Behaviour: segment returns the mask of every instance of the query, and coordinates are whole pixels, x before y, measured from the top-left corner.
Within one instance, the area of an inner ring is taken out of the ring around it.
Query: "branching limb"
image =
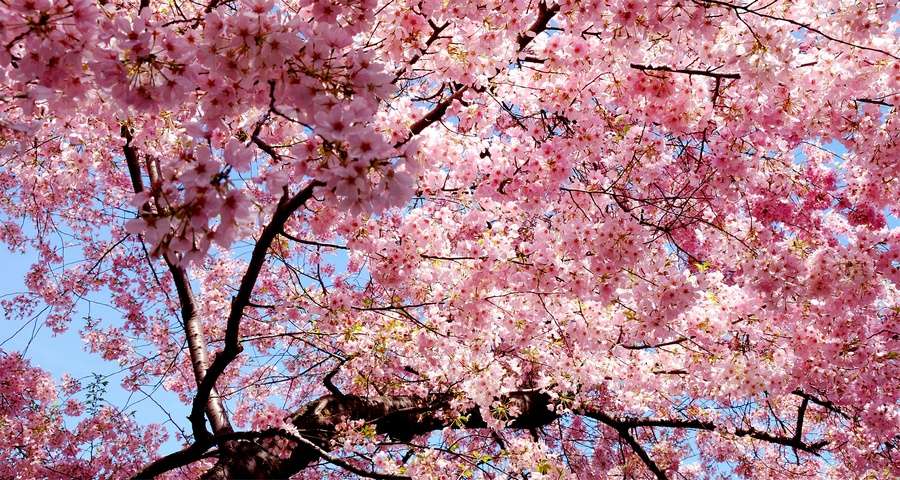
[[[742,12],[745,12],[763,18],[787,23],[805,29],[829,40],[854,48],[879,53],[890,57],[894,59],[900,60],[900,57],[887,51],[876,48],[855,44],[830,35],[811,25],[794,20],[764,13],[759,9],[752,8],[748,5],[739,5],[717,0],[692,0],[698,4],[707,7],[710,5],[715,5],[731,9],[738,15]]]
[[[429,25],[432,29],[432,32],[419,52],[414,55],[408,62],[395,73],[395,76],[391,83],[396,83],[408,69],[421,59],[422,56],[426,54],[430,46],[439,38],[441,33],[450,25],[448,21],[439,26],[430,19],[428,21]]]
[[[241,280],[237,294],[232,300],[226,327],[223,349],[218,352],[200,384],[192,405],[191,418],[197,418],[201,416],[218,379],[229,365],[243,350],[240,340],[240,323],[243,317],[243,311],[250,303],[252,293],[267,256],[269,248],[277,235],[283,231],[285,224],[295,211],[302,207],[312,197],[314,188],[325,185],[321,182],[313,180],[303,189],[292,197],[282,197],[270,221],[264,229],[254,247],[246,270]]]
[[[410,126],[410,134],[404,139],[396,143],[393,147],[398,148],[406,144],[414,137],[433,124],[441,120],[453,101],[461,99],[463,94],[469,89],[469,86],[459,86],[454,92],[436,105],[420,119]],[[530,28],[518,36],[517,41],[519,47],[517,51],[521,52],[537,35],[546,30],[550,21],[560,9],[559,5],[548,6],[543,0],[539,4],[538,15],[535,21]],[[495,76],[501,72],[503,70],[498,70]]]
[[[652,473],[655,475],[658,480],[668,480],[665,474],[635,438],[631,434],[629,430],[637,426],[634,421],[620,420],[614,418],[599,410],[595,410],[585,414],[589,417],[593,418],[610,427],[617,431],[620,437],[624,439]]]
[[[208,366],[208,350],[202,323],[197,314],[196,301],[186,269],[164,257],[178,295],[182,325],[185,331],[190,359],[196,382],[200,386]],[[202,441],[208,438],[210,434],[206,427],[204,413],[208,414],[213,430],[218,433],[224,433],[232,431],[221,400],[217,394],[206,400],[198,411],[189,416],[195,441]],[[132,146],[133,136],[129,127],[123,124],[119,133],[126,141],[123,151],[134,193],[142,193],[144,188],[137,150]],[[139,215],[145,215],[150,209],[149,203],[141,207]]]
[[[820,406],[848,420],[851,420],[850,416],[848,415],[842,410],[829,400],[817,397],[802,390],[798,389],[791,392],[793,394],[808,400],[815,404]]]
[[[326,374],[323,378],[323,382],[327,390],[332,394],[338,397],[342,397],[345,395],[333,384],[333,379],[340,369],[349,359],[345,358],[346,359],[340,359],[333,369]]]
[[[382,480],[408,480],[412,478],[404,475],[387,474],[369,471],[358,468],[343,460],[330,454],[314,443],[302,436],[292,434],[286,431],[280,431],[283,436],[290,439],[299,444],[302,445],[316,453],[319,457],[328,462],[344,469],[361,477]]]

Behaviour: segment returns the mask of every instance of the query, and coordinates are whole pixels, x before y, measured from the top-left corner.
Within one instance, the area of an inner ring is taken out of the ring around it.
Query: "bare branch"
[[[285,231],[281,231],[280,235],[285,237],[294,242],[312,246],[345,250],[349,248],[342,245],[328,243],[309,240],[299,238],[293,235],[289,234]]]
[[[630,66],[631,68],[643,71],[657,71],[675,73],[679,73],[691,75],[697,75],[710,77],[718,79],[741,79],[740,74],[736,73],[718,73],[714,71],[707,70],[685,69],[678,69],[666,66],[641,65],[632,63]]]
[[[196,304],[188,275],[184,268],[171,262],[166,258],[166,263],[172,275],[181,307],[181,314],[193,371],[197,385],[201,385],[209,365],[208,348],[201,320],[197,314]],[[196,413],[192,412],[189,416],[195,440],[200,440],[210,436],[205,426],[204,409],[209,418],[214,431],[218,434],[232,431],[220,397],[214,388],[204,408]]]
[[[618,430],[619,428],[630,429],[641,427],[680,428],[698,430],[725,432],[725,428],[710,422],[693,419],[664,419],[644,418],[646,419],[628,417],[621,419],[616,419],[599,410],[587,408],[582,410],[578,413],[600,421]],[[773,435],[767,432],[759,431],[752,427],[735,429],[734,435],[740,437],[748,437],[767,442],[791,447],[816,455],[828,442],[823,440],[808,444],[799,437],[788,437]]]
[[[680,338],[669,341],[656,344],[648,344],[626,345],[620,345],[624,348],[630,350],[639,350],[652,349],[681,344],[689,340],[689,338],[685,337],[680,337]]]
[[[866,103],[893,108],[894,105],[883,100],[872,99],[866,98],[858,98],[853,100],[860,103]]]
[[[528,30],[517,37],[518,51],[523,51],[527,46],[537,35],[546,30],[550,21],[560,9],[558,3],[548,7],[544,1],[541,1],[538,6],[538,16],[534,22]]]

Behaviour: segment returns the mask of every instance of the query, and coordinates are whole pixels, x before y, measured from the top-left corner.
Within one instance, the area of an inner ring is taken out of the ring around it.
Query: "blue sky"
[[[8,352],[13,351],[25,352],[32,364],[50,372],[58,381],[64,372],[81,380],[84,386],[91,382],[95,374],[102,375],[108,382],[103,398],[106,404],[127,412],[134,412],[134,417],[139,424],[159,423],[166,424],[170,433],[177,430],[171,428],[170,417],[189,432],[186,417],[190,409],[181,403],[175,395],[159,390],[154,395],[155,400],[165,407],[169,414],[140,392],[130,393],[119,386],[123,375],[121,366],[114,362],[109,362],[84,350],[84,344],[78,334],[79,318],[88,313],[83,301],[73,317],[72,328],[65,333],[54,336],[48,327],[42,325],[42,315],[35,319],[23,318],[8,318],[4,315],[0,322],[0,349]],[[0,245],[0,263],[3,267],[0,277],[0,297],[5,298],[9,295],[25,291],[23,278],[36,257],[30,253],[20,254],[11,252]],[[162,447],[166,451],[171,451],[179,448],[179,444],[170,434],[170,440]],[[110,310],[99,313],[106,316]],[[93,314],[98,314],[95,306]]]

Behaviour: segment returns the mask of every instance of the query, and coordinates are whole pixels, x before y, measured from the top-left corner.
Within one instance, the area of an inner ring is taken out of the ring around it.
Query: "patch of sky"
[[[166,391],[160,384],[146,385],[133,392],[122,388],[121,382],[129,372],[127,367],[88,352],[85,344],[78,332],[81,323],[87,319],[102,319],[105,325],[118,326],[123,324],[121,313],[112,306],[109,292],[100,292],[78,302],[72,314],[73,322],[65,332],[56,335],[43,323],[49,308],[43,308],[30,318],[9,318],[4,313],[0,326],[0,349],[6,352],[20,352],[35,366],[44,369],[59,383],[65,373],[79,380],[83,388],[75,397],[94,406],[105,405],[132,416],[139,425],[155,423],[164,425],[171,435],[163,446],[163,450],[176,450],[181,446],[172,433],[186,428],[188,410],[173,393]],[[3,266],[4,275],[0,276],[0,298],[6,299],[28,291],[23,280],[33,264],[38,261],[37,255],[30,251],[19,253],[0,246],[0,262]],[[68,427],[73,427],[77,422],[77,418],[64,417]],[[32,226],[25,229],[26,234],[35,234]]]

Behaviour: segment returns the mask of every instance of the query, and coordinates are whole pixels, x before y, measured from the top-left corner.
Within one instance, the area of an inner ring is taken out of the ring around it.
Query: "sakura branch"
[[[737,73],[720,73],[713,70],[682,69],[665,66],[642,65],[631,63],[630,67],[637,70],[644,71],[654,71],[676,73],[681,73],[689,75],[697,75],[710,77],[718,80],[725,79],[739,79],[742,77]]]
[[[329,441],[335,436],[339,419],[329,415],[340,415],[372,424],[378,433],[401,441],[444,428],[482,428],[498,419],[485,419],[477,407],[457,415],[457,420],[450,422],[442,413],[449,405],[450,396],[445,395],[433,400],[409,397],[377,400],[342,394],[332,394],[320,398],[304,406],[291,416],[291,422],[300,434],[279,434],[293,443],[294,452],[289,459],[282,459],[273,464],[260,465],[255,473],[274,477],[291,475],[319,457],[344,469],[349,465],[343,460],[328,453]],[[698,420],[624,417],[616,418],[596,408],[585,407],[573,413],[595,419],[615,430],[658,479],[667,478],[663,470],[649,455],[633,434],[634,430],[644,428],[684,429],[717,432],[724,436],[749,437],[762,442],[794,448],[815,455],[826,445],[826,441],[804,442],[802,435],[802,423],[806,413],[805,400],[798,412],[797,429],[792,437],[779,436],[752,428],[729,429],[711,422]],[[497,401],[504,405],[504,410],[518,412],[504,420],[505,428],[516,430],[530,430],[549,425],[561,418],[547,393],[534,391],[509,392]],[[156,475],[190,462],[190,455],[199,456],[205,451],[198,447],[191,447],[149,467],[137,479]],[[208,440],[207,448],[221,441],[243,438],[271,438],[269,431],[225,434],[215,440]],[[208,478],[231,478],[227,462]],[[389,478],[373,472],[360,473],[358,468],[352,466],[348,471],[371,478]]]
[[[8,0],[0,3],[0,242],[29,265],[20,292],[0,292],[0,312],[27,325],[70,336],[118,374],[116,383],[33,367],[56,350],[23,328],[4,339],[0,373],[0,478],[387,478],[701,478],[713,475],[819,478],[898,477],[898,345],[897,116],[896,8],[886,2],[655,2],[625,0],[597,5],[533,0],[488,2],[230,0],[115,3],[90,0]],[[110,406],[101,393],[107,387],[149,396],[149,401]],[[187,419],[178,417],[165,397],[187,404]]]
[[[237,293],[232,300],[225,331],[224,346],[214,357],[198,385],[197,392],[193,400],[190,418],[193,424],[201,424],[205,409],[218,379],[229,365],[244,349],[240,341],[240,326],[244,312],[251,300],[253,290],[265,262],[269,248],[276,237],[284,229],[284,225],[297,210],[301,208],[313,195],[315,188],[324,185],[320,182],[313,180],[308,185],[292,196],[283,196],[269,222],[263,230],[255,245]],[[229,429],[223,423],[215,433],[229,433]]]
[[[411,125],[409,136],[395,144],[395,148],[400,148],[431,125],[443,118],[451,104],[462,99],[463,94],[468,90],[470,86],[457,85],[450,95],[440,101],[420,119]],[[528,29],[517,37],[518,51],[522,51],[542,32],[546,29],[550,21],[560,8],[558,4],[548,5],[542,0],[538,4],[538,16]],[[480,93],[485,90],[484,86],[474,89]],[[493,78],[500,74],[502,70],[497,70],[492,77]]]
[[[441,38],[441,34],[449,25],[448,21],[438,26],[431,18],[427,21],[432,30],[432,32],[425,41],[423,46],[420,51],[413,55],[407,63],[400,69],[396,72],[392,83],[396,83],[406,73],[407,69],[415,65],[423,55],[426,55],[431,45]]]
[[[715,5],[727,8],[732,10],[738,15],[742,12],[763,18],[787,23],[796,26],[832,41],[857,49],[874,52],[887,56],[896,60],[900,60],[898,56],[885,50],[868,46],[856,44],[826,33],[810,24],[791,19],[769,14],[763,11],[766,7],[761,7],[753,8],[754,1],[744,5],[735,4],[723,1],[715,0],[692,0],[697,4],[706,6]]]
[[[165,261],[170,273],[178,295],[182,324],[187,342],[195,379],[198,386],[201,384],[209,365],[206,339],[201,320],[197,312],[196,301],[186,269],[181,265],[173,262],[166,256]],[[206,427],[204,411],[208,414],[215,431],[226,432],[231,431],[222,401],[217,394],[211,399],[207,397],[201,406],[200,414],[190,417],[194,438],[200,441],[209,438],[209,433]],[[145,192],[137,150],[132,144],[133,140],[132,131],[123,124],[120,134],[126,141],[123,150],[129,175],[135,195]],[[139,217],[152,213],[149,201],[142,205]],[[157,196],[157,209],[160,203]]]

